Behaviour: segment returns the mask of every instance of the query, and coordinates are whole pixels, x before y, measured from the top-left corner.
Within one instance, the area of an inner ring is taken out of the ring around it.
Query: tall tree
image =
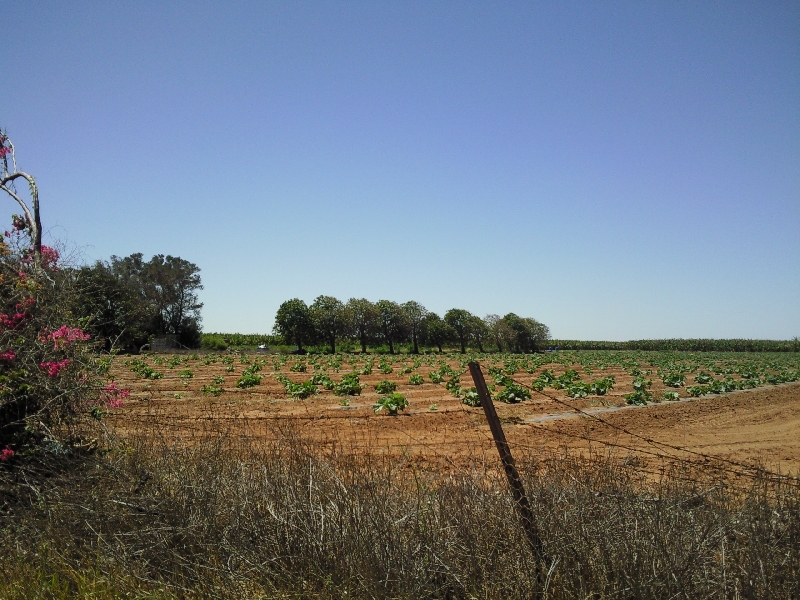
[[[192,346],[199,344],[200,332],[200,310],[203,305],[198,299],[197,290],[203,289],[197,265],[179,257],[156,255],[144,265],[143,276],[145,293],[150,299],[156,310],[156,327],[159,333],[176,335],[183,345]]]
[[[495,314],[489,314],[483,319],[499,352],[503,353],[504,349],[513,349],[513,343],[514,333],[503,318]]]
[[[419,349],[418,342],[420,335],[422,324],[425,317],[428,313],[424,306],[414,301],[410,301],[400,305],[407,317],[409,325],[409,331],[413,345],[413,354],[419,354]]]
[[[200,342],[201,307],[196,291],[203,289],[199,273],[200,269],[194,264],[178,257],[157,255],[145,263],[141,252],[122,258],[113,255],[108,263],[99,261],[94,265],[81,268],[74,272],[78,289],[78,303],[75,308],[76,314],[87,317],[96,334],[109,340],[118,340],[123,348],[132,349],[146,342],[149,335],[174,334],[182,345],[195,348]]]
[[[480,352],[483,353],[484,349],[483,344],[490,336],[490,331],[484,320],[477,316],[473,315],[470,319],[469,328],[469,332],[471,337],[475,342]]]
[[[440,353],[443,351],[442,346],[456,334],[450,326],[435,313],[429,311],[423,320],[421,330],[421,336],[423,343],[435,345]]]
[[[379,325],[382,338],[388,343],[391,355],[395,353],[394,347],[394,343],[401,341],[406,338],[409,330],[409,325],[408,318],[404,310],[395,302],[387,300],[379,300],[375,305],[378,310],[379,316]]]
[[[351,334],[359,340],[361,345],[361,352],[366,354],[367,342],[377,333],[380,313],[374,304],[365,298],[360,299],[352,298],[346,303],[346,315],[349,321],[349,327]]]
[[[342,335],[346,327],[345,316],[345,307],[343,303],[334,297],[319,295],[311,305],[310,310],[316,331],[322,337],[328,342],[332,354],[336,353],[336,341],[337,337]]]
[[[471,326],[473,323],[474,315],[463,309],[451,309],[446,312],[443,320],[454,330],[459,341],[462,355],[466,352],[466,344],[471,334]]]
[[[147,342],[152,331],[153,313],[136,281],[118,276],[107,263],[98,260],[94,265],[82,267],[73,272],[75,296],[72,310],[75,315],[86,319],[86,327],[98,340],[102,341],[105,351],[114,348],[131,351],[136,351]]]
[[[543,324],[531,318],[523,318],[513,313],[509,313],[502,318],[513,332],[513,351],[522,353],[539,351],[542,343],[550,337],[549,329]]]
[[[296,298],[282,303],[278,310],[275,321],[274,331],[283,337],[286,342],[297,344],[299,354],[304,352],[303,344],[311,343],[316,335],[310,310],[304,301]]]

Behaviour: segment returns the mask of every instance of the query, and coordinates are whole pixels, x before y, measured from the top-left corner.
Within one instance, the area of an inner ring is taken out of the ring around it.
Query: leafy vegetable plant
[[[407,399],[402,395],[398,393],[394,393],[379,399],[373,407],[374,412],[377,413],[384,409],[392,416],[396,416],[400,410],[404,410],[408,405]]]
[[[397,383],[387,380],[377,382],[374,387],[378,393],[383,394],[388,394],[396,391],[397,387]]]

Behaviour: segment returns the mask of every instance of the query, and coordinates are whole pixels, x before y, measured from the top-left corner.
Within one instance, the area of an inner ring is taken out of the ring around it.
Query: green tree
[[[182,345],[196,348],[200,343],[201,307],[197,294],[202,287],[198,266],[179,257],[157,255],[145,263],[141,252],[123,258],[114,256],[107,262],[99,261],[93,265],[80,268],[73,272],[78,292],[74,309],[77,315],[88,319],[89,326],[95,334],[104,339],[107,348],[113,343],[125,349],[136,349],[146,342],[150,335],[174,334]]]
[[[443,351],[442,345],[454,337],[455,333],[449,325],[437,314],[432,312],[428,312],[423,320],[421,330],[421,339],[424,344],[431,344],[437,347],[439,352]]]
[[[466,344],[471,334],[471,327],[474,323],[475,316],[463,309],[451,309],[446,312],[443,320],[454,330],[460,345],[462,355],[466,352]]]
[[[144,296],[132,280],[118,276],[106,262],[98,261],[94,265],[82,267],[72,272],[75,292],[72,310],[75,315],[84,319],[87,328],[108,352],[112,347],[134,352],[147,342],[151,332],[152,312]]]
[[[419,347],[418,343],[422,327],[425,317],[428,313],[424,306],[414,301],[410,301],[400,305],[407,317],[409,325],[409,332],[413,345],[413,354],[419,354]]]
[[[380,314],[375,304],[364,298],[361,299],[351,298],[347,303],[345,307],[346,311],[346,316],[349,322],[349,329],[352,335],[361,342],[361,353],[366,353],[367,343],[375,336],[379,329],[379,318]]]
[[[336,339],[345,331],[346,323],[345,305],[335,297],[319,295],[315,300],[310,307],[310,311],[317,334],[328,342],[332,354],[336,353]]]
[[[395,353],[394,348],[394,343],[401,341],[407,337],[410,327],[407,315],[400,305],[395,302],[387,300],[379,300],[375,305],[379,314],[379,325],[381,337],[388,343],[391,355]]]
[[[297,345],[299,353],[304,353],[303,345],[313,342],[315,335],[315,329],[310,309],[302,300],[295,298],[282,303],[278,310],[275,321],[274,332],[282,336],[287,343]]]
[[[486,323],[479,317],[473,315],[470,320],[469,326],[469,330],[471,337],[475,342],[480,352],[483,353],[484,349],[483,345],[490,337],[491,333]]]
[[[549,329],[544,325],[533,319],[527,318],[522,318],[513,313],[509,313],[502,318],[513,332],[513,351],[521,353],[539,351],[543,342],[550,338],[550,334]]]
[[[188,347],[199,347],[201,332],[201,319],[200,310],[203,305],[198,298],[197,291],[203,289],[198,266],[182,258],[159,254],[152,257],[150,261],[144,265],[143,275],[144,293],[155,309],[155,328],[157,333],[176,335],[181,344]]]
[[[505,349],[513,349],[513,345],[514,333],[505,321],[499,315],[493,314],[485,316],[484,321],[496,346],[501,354]]]

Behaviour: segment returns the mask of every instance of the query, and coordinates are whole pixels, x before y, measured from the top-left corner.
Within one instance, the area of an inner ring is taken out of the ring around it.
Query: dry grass
[[[612,456],[529,458],[520,464],[547,552],[554,561],[540,569],[527,546],[502,475],[496,465],[447,475],[415,466],[400,455],[350,450],[339,442],[312,446],[287,425],[246,436],[211,429],[191,439],[166,437],[158,427],[144,427],[102,457],[95,455],[60,463],[31,461],[1,470],[0,538],[5,555],[0,572],[0,598],[497,598],[800,598],[800,494],[795,486],[757,479],[745,487],[675,467],[656,478]]]

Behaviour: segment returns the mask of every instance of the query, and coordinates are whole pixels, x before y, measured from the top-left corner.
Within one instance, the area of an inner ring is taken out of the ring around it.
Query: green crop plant
[[[587,397],[590,393],[590,385],[582,381],[577,381],[567,385],[565,389],[568,396],[572,398],[582,398]]]
[[[290,381],[284,385],[289,396],[294,398],[305,399],[320,392],[311,380],[299,383],[294,383]]]
[[[398,385],[394,382],[386,380],[382,380],[375,384],[375,390],[380,394],[388,394],[396,391]]]
[[[697,385],[693,386],[688,386],[686,389],[687,394],[691,397],[700,397],[704,395],[709,393],[709,388],[705,385]]]
[[[225,371],[231,373],[235,371],[235,367],[231,364],[225,367]]]
[[[382,374],[391,374],[393,371],[392,365],[389,363],[383,362],[379,364],[379,372]]]
[[[671,387],[677,388],[685,386],[685,376],[680,373],[673,372],[671,373],[664,373],[661,375],[662,381],[666,386]]]
[[[236,387],[244,389],[245,388],[253,387],[260,384],[262,379],[262,376],[248,371],[244,371],[240,379],[236,382]]]
[[[362,388],[360,383],[358,374],[354,373],[350,373],[342,376],[340,382],[334,386],[333,390],[335,394],[343,396],[360,395]]]
[[[201,388],[201,392],[205,395],[209,395],[217,397],[221,395],[224,390],[220,387],[212,385],[205,385]]]
[[[318,385],[323,387],[327,390],[331,390],[335,387],[335,382],[325,373],[315,373],[311,380],[314,385]]]
[[[593,381],[589,386],[589,393],[600,396],[605,395],[613,388],[615,381],[615,377],[612,375]]]
[[[443,380],[444,382],[444,376],[440,374],[440,373],[436,371],[433,371],[429,373],[429,377],[433,383],[437,384],[442,382]]]
[[[398,412],[408,407],[408,401],[404,396],[398,393],[391,393],[393,394],[380,398],[373,407],[374,412],[377,413],[382,410],[386,410],[390,416],[396,416]]]
[[[527,389],[516,383],[512,383],[504,387],[504,389],[495,395],[495,399],[502,402],[509,403],[518,403],[530,398],[531,394]]]
[[[460,383],[460,375],[456,374],[449,379],[445,385],[446,389],[457,398],[461,397],[462,393],[462,389]]]
[[[663,399],[666,401],[677,401],[681,398],[680,397],[678,392],[673,390],[667,390],[663,392]]]
[[[303,372],[303,373],[307,371],[307,366],[305,362],[298,362],[300,361],[296,362],[291,365],[289,370],[292,372]]]
[[[180,372],[179,377],[183,379],[188,379],[193,377],[193,371],[188,369],[187,369]]]
[[[708,373],[702,371],[697,374],[694,378],[695,383],[700,384],[707,384],[713,381],[713,377]]]
[[[224,384],[224,377],[218,375],[211,378],[212,383],[217,384],[215,385],[220,385]]]
[[[471,387],[471,388],[463,392],[462,397],[462,403],[472,407],[480,407],[481,405],[480,397],[475,387]]]
[[[652,380],[645,380],[642,376],[637,376],[632,383],[634,391],[632,393],[625,395],[626,402],[629,404],[640,405],[644,405],[651,401],[652,401],[652,394],[648,389],[652,384]]]
[[[423,376],[417,373],[410,375],[409,381],[409,385],[420,385],[424,384],[424,380]]]
[[[578,373],[572,369],[568,369],[554,380],[551,386],[556,389],[562,389],[566,388],[572,384],[572,383],[580,380]]]

